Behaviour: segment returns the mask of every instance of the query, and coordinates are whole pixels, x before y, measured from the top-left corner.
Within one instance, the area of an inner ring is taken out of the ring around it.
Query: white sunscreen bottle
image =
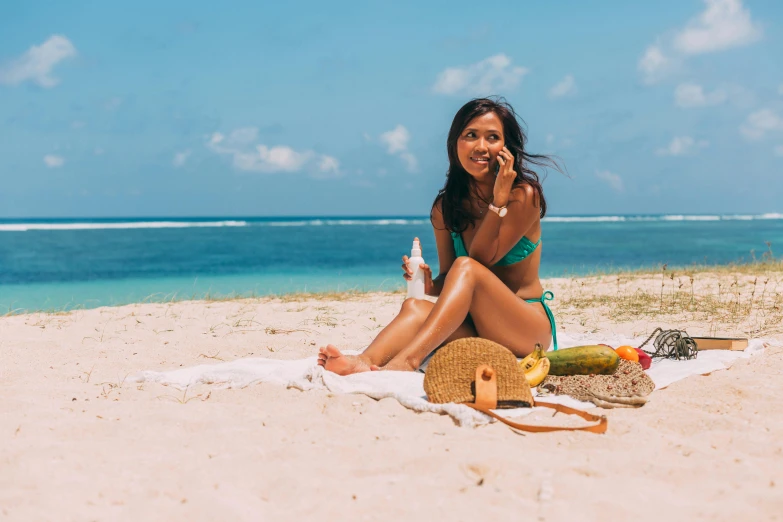
[[[424,271],[420,268],[420,264],[424,263],[422,256],[420,243],[418,238],[414,238],[411,254],[408,260],[407,265],[412,274],[411,278],[407,284],[407,298],[423,299],[425,296]]]

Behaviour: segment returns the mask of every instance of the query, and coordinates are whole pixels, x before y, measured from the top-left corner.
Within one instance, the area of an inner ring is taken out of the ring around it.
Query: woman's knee
[[[481,263],[472,258],[465,256],[461,256],[456,259],[449,270],[448,275],[455,277],[474,276],[478,270],[485,269]]]
[[[461,270],[468,270],[473,268],[477,265],[481,265],[476,260],[470,257],[466,256],[461,256],[456,258],[450,270],[456,269]]]
[[[401,314],[421,316],[426,317],[434,306],[434,303],[424,299],[408,298],[403,302],[401,309]]]

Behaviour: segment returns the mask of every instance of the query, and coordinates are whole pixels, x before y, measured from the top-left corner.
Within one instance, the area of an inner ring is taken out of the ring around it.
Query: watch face
[[[499,214],[500,217],[504,217],[505,216],[507,212],[507,208],[504,207],[500,209]]]

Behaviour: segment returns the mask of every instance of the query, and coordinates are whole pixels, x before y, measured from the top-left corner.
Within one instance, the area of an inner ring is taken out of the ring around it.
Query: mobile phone
[[[499,173],[499,169],[500,165],[499,162],[496,162],[495,176],[497,176]]]

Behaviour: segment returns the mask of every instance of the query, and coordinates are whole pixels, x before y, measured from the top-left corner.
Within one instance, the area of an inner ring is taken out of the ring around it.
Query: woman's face
[[[498,154],[504,146],[503,126],[499,117],[493,112],[489,112],[470,121],[462,131],[457,143],[457,154],[462,167],[472,176],[478,180],[494,178]]]

